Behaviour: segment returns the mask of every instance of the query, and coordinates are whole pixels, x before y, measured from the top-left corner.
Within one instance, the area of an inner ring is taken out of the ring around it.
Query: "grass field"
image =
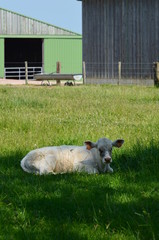
[[[32,240],[56,239],[61,240],[98,240],[102,239],[111,240],[140,240],[159,240],[159,88],[148,87],[116,86],[89,86],[67,87],[17,87],[5,86],[0,88],[0,240],[21,240],[25,239]],[[112,139],[121,138],[125,139],[125,143],[121,149],[114,149],[112,166],[114,170],[113,174],[90,175],[77,173],[71,174],[39,176],[25,173],[20,167],[20,161],[27,152],[34,148],[52,145],[60,145],[65,144],[82,145],[85,140],[95,141],[104,136]]]

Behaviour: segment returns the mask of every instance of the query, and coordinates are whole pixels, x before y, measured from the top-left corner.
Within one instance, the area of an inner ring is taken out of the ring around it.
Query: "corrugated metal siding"
[[[0,39],[0,78],[3,78],[4,76],[4,39]]]
[[[61,62],[61,73],[82,73],[82,39],[74,39],[76,38],[71,39],[67,38],[63,39],[44,39],[44,67],[45,73],[57,72],[56,71],[56,62],[59,61]]]
[[[60,28],[57,27],[31,18],[26,17],[10,11],[5,10],[0,8],[0,34],[3,35],[9,35],[13,34],[18,35],[39,35],[37,34],[44,35],[78,35],[70,31]]]
[[[127,72],[131,73],[131,77],[136,77],[136,72],[139,68],[141,72],[138,77],[148,77],[152,74],[151,65],[154,61],[159,61],[159,0],[152,0],[150,1],[144,0],[82,0],[83,12],[83,59],[86,63],[87,71],[87,78],[114,78],[118,77],[118,61],[121,61],[125,68],[122,72],[123,76],[127,78]]]

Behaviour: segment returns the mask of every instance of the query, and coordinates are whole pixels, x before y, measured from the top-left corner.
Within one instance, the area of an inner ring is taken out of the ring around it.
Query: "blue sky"
[[[30,17],[49,23],[58,26],[78,33],[82,33],[82,9],[81,2],[80,2],[76,0],[56,0],[58,1],[52,0],[0,0],[0,8],[4,8],[24,15]]]

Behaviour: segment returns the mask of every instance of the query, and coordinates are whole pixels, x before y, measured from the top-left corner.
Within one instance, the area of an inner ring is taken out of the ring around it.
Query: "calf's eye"
[[[99,149],[100,154],[101,156],[104,152],[102,149]]]

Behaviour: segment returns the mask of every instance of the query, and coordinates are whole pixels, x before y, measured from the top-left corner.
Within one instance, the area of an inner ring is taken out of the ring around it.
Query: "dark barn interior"
[[[28,67],[42,67],[42,46],[43,40],[41,39],[36,39],[28,38],[30,39],[24,38],[18,38],[14,39],[12,38],[8,38],[6,39],[5,40],[5,66],[7,73],[7,78],[17,78],[17,73],[14,72],[16,72],[18,68],[23,68],[25,67],[25,61],[29,62],[28,63]],[[23,71],[23,76],[24,74],[24,73],[23,69],[20,70]],[[8,68],[13,68],[11,69]]]

